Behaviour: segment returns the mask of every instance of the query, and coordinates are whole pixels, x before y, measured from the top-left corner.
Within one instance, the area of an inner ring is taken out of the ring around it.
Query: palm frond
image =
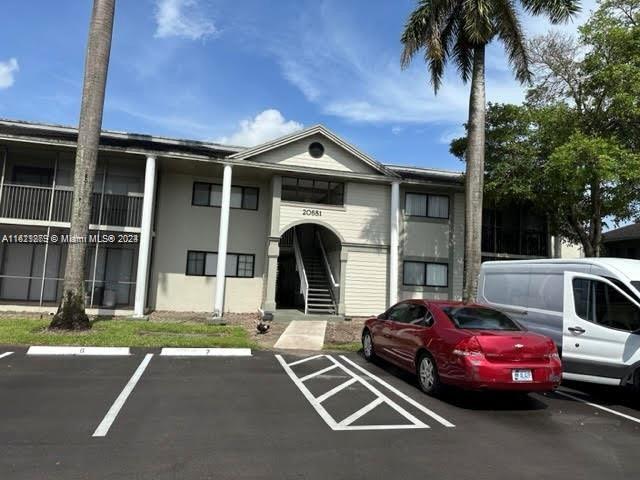
[[[416,53],[425,47],[426,39],[430,36],[432,9],[430,0],[421,0],[418,6],[411,14],[406,24],[401,38],[401,42],[404,46],[401,56],[401,64],[402,68],[407,68]]]
[[[418,7],[410,16],[405,27],[401,40],[404,47],[401,57],[401,68],[407,68],[418,51],[424,50],[424,58],[430,70],[432,83],[435,91],[439,89],[452,42],[451,30],[448,26],[452,8],[457,4],[456,0],[420,0]]]
[[[469,43],[480,45],[488,43],[491,39],[493,35],[493,30],[494,2],[491,0],[462,0],[463,11],[462,9],[464,32]]]
[[[543,14],[547,15],[552,23],[558,23],[567,21],[568,19],[581,10],[580,4],[579,0],[521,0],[521,3],[526,11],[534,15],[539,15]]]
[[[516,79],[521,83],[527,83],[531,81],[532,74],[529,68],[530,61],[525,38],[514,0],[495,0],[497,6],[496,11],[495,26],[496,34],[505,46],[509,62],[515,73]]]

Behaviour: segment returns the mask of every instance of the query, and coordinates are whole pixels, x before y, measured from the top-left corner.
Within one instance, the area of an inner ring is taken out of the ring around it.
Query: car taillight
[[[483,352],[479,343],[476,337],[472,336],[464,339],[458,343],[452,353],[459,356],[482,356]]]
[[[555,342],[551,341],[548,343],[549,349],[547,354],[545,354],[545,358],[549,359],[553,359],[560,360],[560,357],[556,347]]]

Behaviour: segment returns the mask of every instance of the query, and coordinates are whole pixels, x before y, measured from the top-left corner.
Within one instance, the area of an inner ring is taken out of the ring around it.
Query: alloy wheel
[[[373,354],[373,347],[371,337],[369,333],[368,332],[364,334],[363,341],[363,347],[365,358],[369,359],[372,358]]]
[[[428,391],[432,390],[435,382],[434,367],[432,360],[427,356],[422,358],[420,365],[419,372],[420,381],[424,390]]]

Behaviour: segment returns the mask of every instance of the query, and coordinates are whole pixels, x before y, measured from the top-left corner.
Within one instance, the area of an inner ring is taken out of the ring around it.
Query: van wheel
[[[429,353],[422,353],[419,358],[417,364],[417,372],[420,388],[429,395],[435,396],[440,393],[442,386],[439,378],[436,363]]]
[[[376,357],[373,344],[373,341],[369,330],[366,330],[362,336],[362,340],[363,350],[364,356],[367,361],[373,361]]]

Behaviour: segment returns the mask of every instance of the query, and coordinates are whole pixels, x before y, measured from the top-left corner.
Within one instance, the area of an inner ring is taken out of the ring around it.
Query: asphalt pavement
[[[560,393],[524,396],[450,391],[436,400],[419,392],[414,378],[385,363],[369,364],[357,354],[253,352],[251,357],[166,357],[141,351],[125,357],[28,356],[23,349],[2,357],[8,349],[0,349],[0,479],[390,479],[635,479],[640,478],[640,401],[619,390],[575,384],[564,385]]]

